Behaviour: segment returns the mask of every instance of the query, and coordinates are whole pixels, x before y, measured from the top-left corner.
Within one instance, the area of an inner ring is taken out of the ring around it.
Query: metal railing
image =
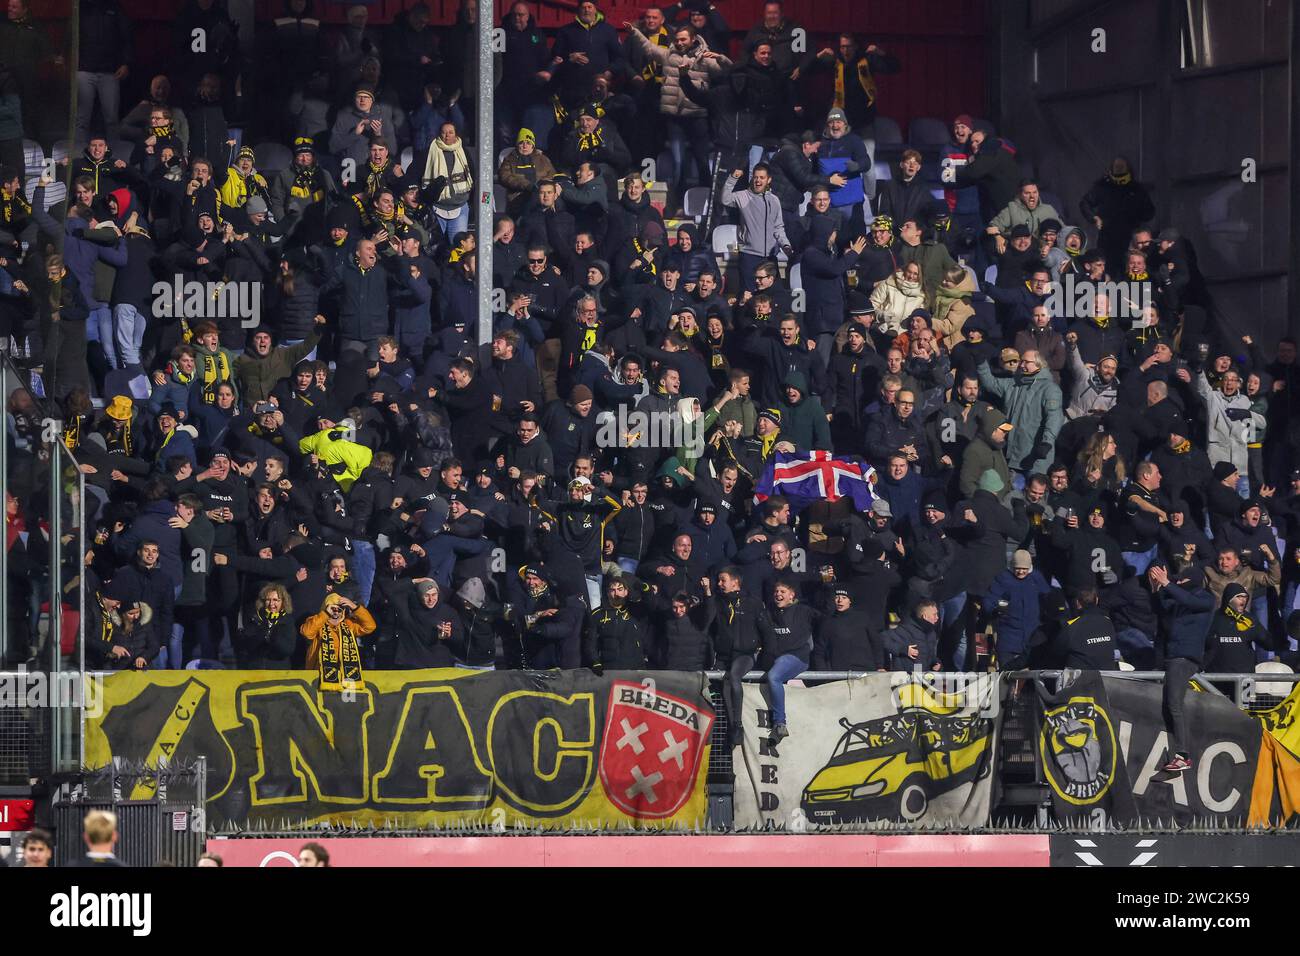
[[[1202,690],[1231,698],[1238,707],[1247,710],[1260,709],[1260,699],[1267,708],[1273,706],[1286,696],[1258,692],[1259,684],[1294,684],[1300,681],[1300,674],[1292,673],[1255,672],[1243,674],[1233,673],[1199,673],[1193,678]],[[817,671],[809,670],[798,675],[792,680],[811,681],[818,683],[856,679],[882,672],[830,671]],[[1000,672],[1013,679],[1031,680],[1035,678],[1056,682],[1064,677],[1080,672],[1063,669],[1042,669]],[[1165,676],[1164,671],[1114,671],[1105,673],[1113,678],[1163,683]],[[981,672],[945,672],[925,671],[917,673],[926,675],[939,683],[946,682],[954,685]],[[766,679],[766,671],[753,670],[746,673],[743,679],[748,682],[757,682]],[[720,681],[727,677],[723,671],[710,671],[706,674],[711,680]],[[1229,685],[1233,694],[1228,695],[1217,685]]]
[[[14,610],[29,615],[28,655],[17,675],[42,674],[52,692],[70,675],[84,675],[85,592],[82,559],[86,553],[85,503],[87,486],[80,462],[64,443],[61,417],[56,403],[34,393],[30,373],[17,368],[7,350],[0,359],[0,396],[3,400],[7,433],[0,447],[0,501],[6,504],[14,485],[14,469],[20,463],[33,465],[31,488],[26,490],[26,503],[34,509],[43,494],[47,513],[46,557],[48,580],[27,580],[24,586],[35,589],[32,604],[39,606],[42,597],[49,599],[45,633],[41,636],[39,613],[15,606],[8,545],[0,548],[0,669],[6,660],[14,660],[18,649],[10,624]],[[42,720],[42,737],[48,747],[48,760],[37,761],[55,774],[74,772],[84,763],[84,709],[53,692]],[[70,655],[62,654],[63,605],[66,601],[76,611],[77,629]],[[76,541],[77,574],[64,579],[64,548]],[[21,406],[21,414],[35,423],[35,434],[18,435],[17,419],[10,423],[11,408],[16,416]],[[35,526],[27,528],[28,544],[40,541],[41,529]],[[70,513],[71,527],[65,527],[65,505]],[[10,455],[9,442],[13,440],[19,455]],[[42,489],[35,482],[42,475],[48,485]]]
[[[85,815],[95,809],[109,810],[117,815],[119,837],[115,854],[128,866],[149,867],[164,863],[180,867],[194,867],[206,843],[207,764],[203,756],[193,762],[153,768],[117,762],[102,769],[82,772],[75,781],[63,784],[55,796],[52,808],[52,821],[56,835],[56,864],[64,867],[83,852],[81,837]]]

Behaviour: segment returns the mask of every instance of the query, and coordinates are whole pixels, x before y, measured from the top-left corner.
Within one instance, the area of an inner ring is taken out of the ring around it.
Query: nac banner
[[[1271,710],[1252,715],[1241,711],[1226,697],[1189,688],[1184,699],[1189,739],[1186,744],[1193,767],[1182,774],[1162,770],[1172,755],[1162,711],[1162,689],[1156,684],[1086,672],[1052,695],[1040,686],[1043,709],[1039,733],[1039,749],[1044,776],[1051,788],[1057,818],[1100,828],[1114,823],[1127,826],[1170,820],[1185,825],[1199,822],[1231,828],[1285,825],[1300,811],[1300,735],[1295,718],[1300,711],[1300,689]]]
[[[105,680],[103,714],[87,724],[87,765],[100,768],[116,758],[143,764],[208,757],[208,828],[263,823],[279,827],[331,823],[411,828],[437,825],[563,829],[567,828],[692,829],[705,825],[709,736],[714,717],[702,673],[496,672],[428,670],[366,673],[365,690],[319,692],[317,675],[303,672],[188,671],[114,674]],[[141,784],[130,798],[150,798],[149,784]]]
[[[744,686],[743,743],[734,753],[736,772],[735,819],[737,828],[761,828],[770,824],[797,831],[829,826],[909,823],[919,826],[979,826],[987,824],[991,812],[1001,686],[997,675],[943,675],[880,673],[810,688],[788,685],[786,696],[788,739],[771,742],[772,716],[764,684]]]

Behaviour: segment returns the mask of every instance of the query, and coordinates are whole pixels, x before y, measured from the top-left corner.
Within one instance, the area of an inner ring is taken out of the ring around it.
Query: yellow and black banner
[[[705,825],[709,738],[714,716],[702,673],[495,672],[428,670],[368,673],[364,690],[320,692],[316,675],[303,672],[184,671],[116,674],[105,679],[102,715],[87,724],[87,763],[93,769],[117,759],[150,766],[207,757],[208,826],[352,824],[405,828],[476,825],[484,827],[690,829]],[[139,800],[151,796],[145,783],[131,797]]]
[[[1189,739],[1184,742],[1194,767],[1180,774],[1162,769],[1172,756],[1169,737],[1162,714],[1161,685],[1085,672],[1075,682],[1052,695],[1040,690],[1043,703],[1038,744],[1042,771],[1052,791],[1056,817],[1102,826],[1114,823],[1130,826],[1160,822],[1197,823],[1230,827],[1264,827],[1289,823],[1300,809],[1300,688],[1271,710],[1253,715],[1242,711],[1227,697],[1188,688],[1185,701]]]

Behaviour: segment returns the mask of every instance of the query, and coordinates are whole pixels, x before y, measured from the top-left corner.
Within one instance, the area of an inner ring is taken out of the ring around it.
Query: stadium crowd
[[[504,16],[493,131],[474,131],[473,2],[452,28],[433,27],[422,3],[382,29],[358,5],[335,37],[312,19],[311,0],[287,0],[253,64],[242,59],[223,0],[190,1],[177,19],[178,39],[198,24],[223,41],[153,77],[147,98],[119,117],[118,85],[132,61],[129,23],[115,0],[82,0],[80,103],[70,197],[45,207],[55,177],[28,178],[4,159],[0,316],[39,398],[15,392],[8,409],[11,455],[32,474],[7,501],[10,581],[33,653],[44,570],[27,538],[48,524],[37,459],[48,401],[85,476],[89,553],[67,549],[68,579],[85,567],[88,662],[101,669],[318,667],[330,687],[378,667],[724,669],[732,707],[741,673],[764,669],[783,725],[783,682],[805,670],[1164,666],[1245,673],[1270,656],[1293,662],[1300,511],[1296,342],[1233,337],[1216,317],[1188,241],[1164,224],[1129,161],[1117,156],[1073,208],[1055,207],[1014,144],[969,115],[955,116],[944,148],[887,147],[876,135],[877,75],[909,69],[875,43],[848,34],[798,53],[795,25],[773,1],[741,41],[707,0],[648,8],[622,31],[588,1],[551,37],[521,1]],[[869,509],[775,482],[776,465],[812,460],[814,451],[871,465]],[[480,348],[472,211],[477,190],[501,186],[494,220],[492,341]],[[21,137],[26,91],[12,75],[2,91],[6,142]],[[40,30],[12,0],[2,44]],[[252,291],[245,310],[208,308],[221,288]],[[476,183],[478,148],[498,154],[496,184]],[[827,73],[830,103],[807,97],[801,76]]]

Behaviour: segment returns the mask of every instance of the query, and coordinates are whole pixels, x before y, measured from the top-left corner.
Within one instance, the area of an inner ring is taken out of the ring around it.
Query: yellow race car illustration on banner
[[[933,799],[962,785],[986,777],[991,770],[993,721],[968,711],[964,716],[956,715],[958,708],[919,684],[901,688],[899,713],[854,724],[844,717],[838,722],[844,730],[829,760],[804,789],[801,806],[810,822],[828,824],[882,821],[916,821],[923,817]]]

